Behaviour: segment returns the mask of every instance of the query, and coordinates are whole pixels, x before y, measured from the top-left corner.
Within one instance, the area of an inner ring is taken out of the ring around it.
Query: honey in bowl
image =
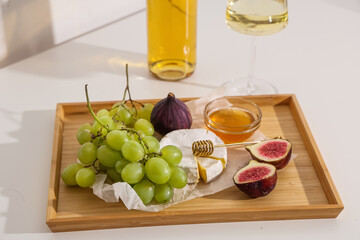
[[[205,108],[204,117],[206,126],[217,135],[226,143],[242,142],[251,137],[260,125],[261,117],[262,116],[260,108],[254,103],[245,99],[240,98],[236,97],[222,97],[224,98],[217,99],[209,103]]]

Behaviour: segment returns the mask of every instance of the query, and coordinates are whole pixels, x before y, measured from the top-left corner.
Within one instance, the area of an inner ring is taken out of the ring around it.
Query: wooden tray
[[[266,95],[244,97],[257,103],[263,111],[263,117],[260,129],[267,136],[282,136],[290,140],[293,144],[293,152],[299,155],[287,167],[278,172],[278,182],[274,191],[269,195],[263,198],[251,199],[239,191],[235,186],[212,195],[202,197],[178,204],[156,213],[152,213],[134,210],[129,211],[122,203],[107,203],[95,196],[90,188],[68,187],[60,180],[61,173],[65,166],[76,161],[77,153],[79,146],[76,139],[76,132],[79,126],[86,122],[92,122],[92,118],[86,107],[86,103],[66,103],[57,105],[53,151],[48,200],[46,223],[53,232],[128,227],[221,222],[290,219],[335,218],[342,211],[343,205],[332,180],[314,140],[298,103],[294,95]],[[95,102],[91,104],[95,110],[103,108],[110,108],[114,102]],[[143,102],[155,103],[159,100],[144,100]],[[182,99],[187,101],[192,99]]]

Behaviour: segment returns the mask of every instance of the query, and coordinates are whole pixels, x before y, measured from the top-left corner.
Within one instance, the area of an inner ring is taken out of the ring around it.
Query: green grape
[[[154,105],[152,104],[147,103],[146,105],[145,103],[143,107],[150,116],[151,114],[151,113],[154,107]]]
[[[130,112],[128,112],[125,108],[121,107],[119,107],[116,118],[115,118],[116,120],[124,122],[125,125],[130,126],[132,124],[133,120],[133,118]]]
[[[96,134],[102,129],[105,130],[102,126],[101,124],[100,124],[95,120],[92,126],[92,131],[95,135]],[[106,136],[107,132],[107,130],[105,133]]]
[[[87,129],[92,130],[92,125],[88,123],[84,123],[86,124],[81,125],[78,130],[78,132],[82,130]]]
[[[181,150],[177,147],[173,145],[168,145],[164,147],[159,151],[162,153],[162,158],[171,166],[176,166],[181,162],[182,158],[182,154]]]
[[[123,122],[116,122],[115,125],[115,129],[117,130],[121,130],[125,127],[126,127]]]
[[[63,170],[61,178],[64,182],[64,183],[70,186],[72,186],[77,185],[76,180],[76,175],[79,170],[83,168],[83,165],[79,163],[73,163],[69,165]]]
[[[122,151],[122,153],[125,158],[126,159],[132,162],[136,162],[142,159],[143,158],[145,153],[143,148],[140,143],[137,142],[133,140],[131,140],[123,144]]]
[[[92,133],[95,135],[99,135],[99,134],[103,137],[105,137],[107,134],[107,130],[101,126],[98,122],[95,121],[93,125]]]
[[[122,159],[122,156],[120,152],[115,150],[111,148],[107,145],[103,145],[99,147],[97,151],[97,158],[101,164],[102,164],[106,167],[111,168],[115,167],[116,162],[121,159]]]
[[[183,169],[179,167],[173,167],[172,170],[171,176],[168,182],[172,187],[177,188],[182,188],[186,186],[187,182],[187,175]]]
[[[147,121],[146,115],[146,113],[143,106],[142,108],[141,108],[137,111],[137,115],[138,119],[146,119]]]
[[[77,156],[80,162],[85,165],[91,165],[96,159],[97,149],[96,145],[91,142],[85,142],[80,148]]]
[[[157,157],[153,157],[146,162],[145,167],[145,172],[147,177],[153,182],[157,184],[162,184],[166,183],[170,179],[171,173],[171,168],[167,162],[161,158]]]
[[[105,171],[109,168],[103,165],[104,164],[99,163],[99,170],[104,171]]]
[[[116,150],[122,150],[122,147],[124,143],[129,141],[130,139],[130,137],[126,131],[114,130],[110,132],[109,132],[106,137],[107,141],[107,144],[112,148]]]
[[[138,115],[135,113],[137,112],[136,108],[130,107],[126,105],[125,108],[131,115],[132,116],[130,120],[131,120],[129,124],[127,124],[127,126],[132,127],[134,126],[135,120],[134,116]]]
[[[82,144],[87,143],[85,142],[90,142],[92,139],[92,134],[90,129],[82,129],[82,130],[77,132],[76,136],[79,143]]]
[[[115,168],[117,172],[121,174],[122,171],[124,167],[130,163],[132,163],[124,159],[121,159],[117,161],[115,165]]]
[[[105,109],[102,109],[97,112],[97,117],[100,118],[105,116],[109,116],[109,111]]]
[[[124,181],[130,184],[135,184],[141,181],[143,178],[145,174],[144,166],[141,163],[137,162],[132,162],[134,163],[130,163],[124,167],[121,173],[121,176]]]
[[[117,107],[121,106],[122,103],[121,102],[117,102],[114,104],[113,105],[111,109],[113,109]]]
[[[106,116],[99,118],[100,121],[111,130],[114,130],[115,128],[115,124],[114,120],[110,117],[109,116]]]
[[[110,130],[114,130],[115,128],[115,124],[111,117],[107,116],[103,116],[103,117],[98,118],[99,120],[102,124],[102,125],[100,123],[96,121],[94,122],[93,127],[93,133],[96,134],[102,129],[102,134],[104,137],[107,133],[107,130],[102,126],[103,125],[107,126]]]
[[[92,143],[96,145],[94,146],[100,146],[100,141],[101,143],[102,139],[101,137],[97,137],[93,139],[92,138]]]
[[[107,126],[110,130],[114,130],[115,128],[115,124],[112,118],[108,116],[102,116],[104,117],[100,117],[99,119],[103,124],[103,125]]]
[[[143,180],[136,184],[135,185],[133,188],[142,201],[145,205],[149,203],[150,203],[154,196],[155,188],[153,183],[146,179],[143,179]]]
[[[103,137],[99,136],[101,137],[96,137],[96,138],[92,140],[92,143],[96,144],[94,145],[98,147],[99,147],[107,143],[106,142],[106,141]]]
[[[88,132],[89,130],[91,133],[92,129],[92,125],[88,123],[84,123],[86,124],[81,125],[78,130],[77,133],[77,139],[80,144],[82,144],[86,142],[87,142],[88,136],[89,135]],[[91,135],[90,133],[90,137],[91,139]],[[85,129],[85,133],[84,131]]]
[[[155,200],[159,203],[163,203],[167,202],[172,198],[173,194],[173,190],[171,186],[167,183],[163,184],[155,184],[155,192],[154,196]]]
[[[132,107],[130,107],[126,105],[125,104],[125,109],[129,112],[131,113],[129,114],[136,115],[137,110],[135,110],[137,109],[131,106]]]
[[[138,111],[138,118],[140,118],[148,120],[150,123],[151,114],[154,107],[154,105],[150,104],[146,104],[139,110]]]
[[[147,120],[143,119],[139,119],[135,122],[134,127],[134,129],[139,131],[139,130],[143,132],[148,136],[152,136],[154,133],[154,128],[152,124]]]
[[[147,136],[143,137],[143,139],[144,141],[148,147],[150,153],[158,153],[160,148],[160,144],[158,140],[155,137],[151,136]]]
[[[104,128],[97,128],[99,127],[95,125],[98,125],[97,123],[95,124],[95,122],[93,126],[97,127],[95,128],[97,129],[93,128],[92,133],[95,135],[102,134],[99,136],[104,137],[107,135],[107,130]]]
[[[109,112],[109,117],[111,117],[115,116],[118,111],[118,107],[113,107]]]
[[[89,168],[83,168],[79,170],[76,175],[76,183],[81,187],[90,187],[94,183],[96,179],[95,174],[93,170]]]
[[[100,165],[99,161],[96,161],[92,164],[91,168],[92,167],[95,172],[96,172],[97,169],[99,169]]]
[[[111,181],[116,182],[123,182],[123,180],[121,176],[121,174],[119,174],[115,168],[108,168],[106,171],[108,177]]]
[[[144,133],[140,130],[135,132],[139,133],[138,134],[134,133],[131,135],[132,140],[134,140],[138,142],[141,142],[139,140],[139,136],[140,134],[140,136],[142,139],[146,136],[145,133]]]

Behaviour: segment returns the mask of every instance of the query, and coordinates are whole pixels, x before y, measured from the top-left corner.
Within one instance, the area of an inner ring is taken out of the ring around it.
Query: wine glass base
[[[252,84],[249,84],[249,79],[246,77],[242,78],[237,78],[225,83],[220,87],[224,89],[224,95],[226,96],[247,95],[252,95],[273,94],[277,94],[278,92],[277,88],[269,82],[265,80],[256,78],[253,79]]]

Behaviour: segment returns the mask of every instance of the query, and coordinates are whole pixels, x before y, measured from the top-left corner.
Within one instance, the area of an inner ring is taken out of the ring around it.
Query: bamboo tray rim
[[[303,212],[304,216],[283,218],[275,216],[271,217],[266,216],[262,219],[243,219],[240,217],[234,221],[268,220],[281,219],[327,218],[335,218],[343,210],[344,206],[329,173],[308,125],[297,100],[295,94],[279,94],[275,95],[266,95],[240,96],[244,99],[257,100],[267,99],[274,102],[269,105],[288,105],[297,124],[297,127],[302,129],[302,138],[309,142],[308,149],[313,151],[314,156],[311,160],[328,202],[328,204],[320,204],[289,206],[278,206],[266,207],[262,206],[237,209],[212,209],[211,214],[226,214],[230,215],[242,213],[268,213],[268,214],[287,211],[292,212]],[[61,151],[63,127],[61,118],[66,114],[87,112],[83,109],[87,102],[67,102],[67,103],[57,103],[54,134],[53,149],[48,198],[46,222],[52,231],[69,231],[66,226],[80,222],[94,222],[99,218],[85,216],[67,217],[58,217],[57,214],[57,193],[59,189],[60,173]],[[184,210],[175,212],[177,217],[197,215],[209,216],[209,210]],[[120,214],[102,214],[100,219],[115,220],[126,219],[127,217]],[[161,215],[162,211],[154,213],[144,212],[133,217],[134,219],[141,218],[153,218],[154,216]],[[99,101],[90,103],[94,106],[98,107],[112,104],[117,101]],[[87,228],[82,226],[77,230],[115,228],[121,225],[110,225],[97,228]],[[156,100],[160,99],[145,99],[137,101],[144,103]],[[70,110],[75,106],[81,106],[82,109],[76,111]],[[205,220],[198,222],[192,222],[190,223],[217,222],[210,220]],[[198,98],[180,98],[181,100],[186,101],[197,99]],[[152,224],[145,224],[137,226],[152,226]],[[171,222],[167,224],[185,224],[183,223],[173,223]],[[312,214],[318,210],[318,215]]]

